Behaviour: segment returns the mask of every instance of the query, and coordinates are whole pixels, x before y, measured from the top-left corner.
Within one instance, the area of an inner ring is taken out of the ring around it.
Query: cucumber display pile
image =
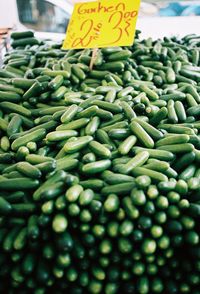
[[[121,294],[185,293],[200,294],[200,36],[188,35],[181,39],[174,37],[154,41],[150,39],[140,40],[138,31],[133,47],[99,48],[92,70],[90,67],[92,49],[61,51],[61,44],[38,40],[32,32],[16,32],[11,35],[13,49],[5,56],[3,66],[0,70],[0,293],[60,294],[64,293]]]

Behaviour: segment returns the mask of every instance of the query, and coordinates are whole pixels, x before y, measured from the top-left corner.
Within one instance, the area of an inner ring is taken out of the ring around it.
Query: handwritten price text
[[[140,0],[131,1],[129,0],[115,0],[111,1],[103,0],[100,2],[92,2],[77,4],[74,11],[71,22],[70,22],[66,39],[63,46],[64,49],[75,48],[90,48],[112,46],[121,46],[130,45],[133,43],[136,21],[137,19]]]

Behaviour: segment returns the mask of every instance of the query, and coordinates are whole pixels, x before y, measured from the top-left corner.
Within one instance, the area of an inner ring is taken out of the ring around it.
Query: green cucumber
[[[27,162],[19,162],[18,164],[17,162],[16,169],[25,176],[35,179],[37,179],[41,177],[42,175],[41,171],[36,167]]]
[[[25,145],[29,142],[31,141],[36,142],[44,138],[46,134],[46,130],[41,128],[37,130],[36,130],[24,135],[23,136],[18,138],[14,140],[11,146],[12,150],[16,150],[20,147]]]
[[[102,172],[107,169],[111,166],[111,161],[108,159],[104,159],[106,160],[101,160],[90,163],[83,165],[82,170],[83,173],[90,174],[94,174]]]
[[[8,179],[0,179],[0,185],[1,189],[4,189],[8,191],[23,190],[30,190],[38,187],[39,185],[39,181],[36,179],[32,179],[24,177],[20,178]]]
[[[135,121],[132,121],[130,127],[131,129],[134,134],[145,147],[149,148],[153,148],[154,146],[154,142],[153,140],[149,135],[139,123]]]

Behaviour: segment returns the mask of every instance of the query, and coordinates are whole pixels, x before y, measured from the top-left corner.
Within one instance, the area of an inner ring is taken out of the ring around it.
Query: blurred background
[[[5,33],[9,28],[19,30],[33,29],[37,32],[39,36],[47,38],[62,38],[65,32],[71,15],[73,10],[73,4],[76,2],[83,2],[87,0],[0,0],[0,37],[1,39],[5,38]],[[141,0],[141,6],[138,19],[137,28],[142,30],[142,36],[145,37],[151,36],[155,38],[161,37],[165,35],[184,35],[190,33],[200,33],[200,1],[184,1],[148,0]]]
[[[146,1],[142,1],[141,6],[141,10],[140,15],[143,16],[151,15],[152,16],[158,16],[162,17],[163,16],[167,17],[178,16],[199,16],[200,14],[200,1]]]

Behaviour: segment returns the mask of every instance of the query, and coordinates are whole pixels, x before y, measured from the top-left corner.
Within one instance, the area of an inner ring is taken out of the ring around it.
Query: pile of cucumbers
[[[5,55],[3,66],[0,70],[0,293],[39,294],[53,293],[92,294],[152,294],[156,293],[177,294],[185,293],[200,294],[200,36],[188,35],[181,39],[176,37],[140,40],[138,31],[133,47],[116,47],[99,49],[92,63],[92,49],[61,51],[62,44],[37,39],[31,31],[12,33],[12,50]]]

